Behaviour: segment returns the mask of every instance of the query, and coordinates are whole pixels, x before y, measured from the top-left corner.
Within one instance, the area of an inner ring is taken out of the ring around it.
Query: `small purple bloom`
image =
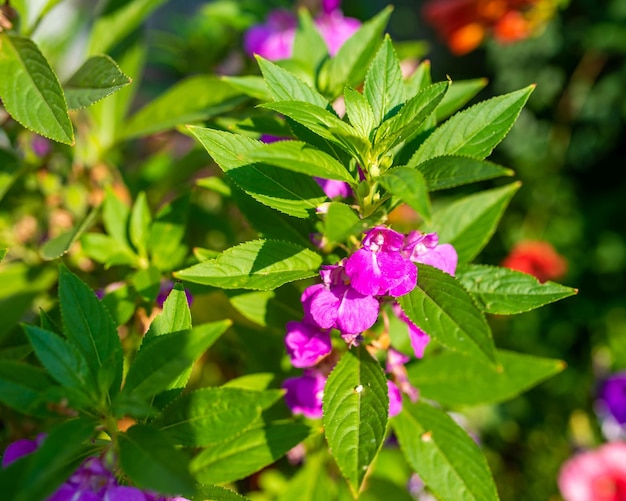
[[[103,501],[147,501],[145,493],[139,489],[134,487],[122,486],[116,486],[111,488],[106,491],[104,496]]]
[[[250,55],[258,54],[264,58],[272,61],[290,58],[292,54],[295,37],[295,32],[297,25],[297,18],[292,12],[281,9],[271,11],[265,24],[254,26],[247,31],[244,36],[244,50]]]
[[[293,366],[299,368],[305,368],[314,366],[331,352],[332,347],[330,333],[308,323],[292,321],[287,323],[286,328],[285,345]]]
[[[380,226],[367,232],[360,249],[350,256],[346,262],[345,269],[353,288],[362,294],[369,295],[390,295],[397,297],[408,293],[415,287],[417,280],[417,270],[414,264],[400,252],[401,247],[404,239],[403,235],[388,228]]]
[[[422,358],[426,347],[430,341],[430,336],[412,322],[403,311],[398,303],[394,303],[392,307],[394,314],[408,326],[408,333],[411,345],[413,349],[414,353],[417,358]]]
[[[271,61],[290,58],[292,56],[297,24],[297,18],[292,12],[280,9],[270,12],[265,23],[254,26],[247,31],[244,36],[244,51],[250,55],[257,54]],[[326,0],[323,5],[323,11],[315,20],[316,28],[325,42],[330,55],[334,56],[347,39],[351,37],[361,26],[361,22],[355,18],[345,17],[339,8],[340,0]]]
[[[339,8],[328,10],[332,5],[325,5],[324,11],[315,21],[316,26],[327,46],[330,55],[334,56],[348,39],[360,28],[361,22],[355,18],[345,17]],[[338,6],[339,2],[332,2]],[[331,4],[331,1],[326,3]]]
[[[44,157],[50,153],[51,149],[51,141],[45,137],[35,134],[32,140],[32,148],[34,153],[39,157]]]
[[[402,398],[400,390],[396,384],[390,380],[387,380],[388,393],[389,399],[389,417],[393,417],[398,414],[399,414],[402,409]]]
[[[611,416],[621,425],[626,424],[626,372],[619,372],[608,377],[601,386],[599,392],[599,403],[603,409],[602,410]]]
[[[395,383],[399,390],[407,395],[412,402],[416,402],[418,398],[419,394],[418,390],[410,383],[407,372],[404,364],[410,360],[408,356],[390,347],[387,352],[386,368],[386,372],[392,374]]]
[[[454,276],[456,270],[458,259],[457,252],[451,244],[438,244],[438,237],[436,233],[423,234],[417,231],[412,231],[407,236],[402,251],[412,262],[427,264],[437,268],[449,274]]]
[[[40,446],[36,440],[20,439],[10,444],[6,449],[2,458],[2,467],[4,468],[15,461],[35,451]]]
[[[343,266],[337,265],[323,266],[320,272],[324,283],[311,286],[304,290],[301,299],[304,310],[304,321],[314,324],[323,329],[336,328],[344,334],[358,334],[370,328],[377,320],[380,306],[379,301],[371,295],[363,295],[344,282]]]
[[[302,414],[307,417],[313,419],[318,419],[322,417],[322,400],[326,377],[319,372],[314,370],[304,371],[302,376],[286,379],[283,383],[282,387],[287,390],[285,397],[285,402],[294,414]]]
[[[338,197],[342,198],[346,198],[352,195],[352,190],[349,184],[345,182],[337,180],[331,180],[322,178],[315,177],[313,178],[322,189],[328,198],[332,199]]]
[[[165,280],[161,282],[159,292],[156,299],[156,304],[162,309],[167,298],[171,292],[174,288],[175,283],[170,280]],[[191,306],[193,302],[193,297],[191,293],[186,289],[184,290],[188,305]]]

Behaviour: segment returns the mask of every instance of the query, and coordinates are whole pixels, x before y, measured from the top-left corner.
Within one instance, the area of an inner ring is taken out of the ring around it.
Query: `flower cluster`
[[[165,497],[150,491],[143,491],[135,487],[120,485],[111,471],[100,457],[88,457],[78,468],[52,495],[48,497],[46,501],[73,501],[77,500],[84,501],[190,501],[182,497]],[[14,442],[7,447],[2,458],[2,467],[4,468],[23,457],[36,451],[46,438],[45,434],[41,434],[35,440],[21,439]]]
[[[429,0],[424,6],[423,10],[424,18],[435,28],[454,54],[461,55],[470,52],[479,46],[485,38],[491,35],[500,43],[508,43],[526,39],[539,29],[552,14],[556,6],[555,0]]]
[[[321,417],[323,388],[330,364],[326,360],[332,351],[331,330],[335,329],[349,346],[362,342],[362,333],[372,327],[377,320],[383,303],[390,303],[392,312],[407,325],[409,338],[416,357],[421,358],[430,338],[406,316],[395,299],[412,291],[417,282],[417,262],[435,266],[450,274],[454,274],[458,256],[451,244],[439,245],[436,233],[422,234],[416,230],[404,235],[384,226],[378,226],[366,232],[359,248],[348,257],[336,264],[323,266],[320,272],[322,283],[313,285],[304,290],[301,297],[304,313],[302,321],[289,322],[286,327],[285,345],[293,367],[306,369],[303,376],[287,379],[283,385],[287,390],[286,401],[292,411],[313,418]],[[410,385],[404,367],[409,358],[387,346],[387,371],[393,379],[389,381],[390,415],[398,413],[401,405],[400,389],[414,401],[417,397],[417,390]]]
[[[297,18],[293,12],[282,9],[278,9],[271,12],[264,24],[254,26],[245,33],[244,40],[244,49],[250,55],[257,54],[269,60],[289,59],[292,55],[297,25]],[[340,0],[323,0],[321,13],[315,20],[315,25],[326,45],[330,55],[334,56],[347,39],[361,27],[361,22],[355,18],[345,17],[339,8]]]

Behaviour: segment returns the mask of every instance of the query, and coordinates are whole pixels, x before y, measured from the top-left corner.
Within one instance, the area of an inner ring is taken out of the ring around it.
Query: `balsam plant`
[[[157,127],[189,124],[182,130],[202,145],[225,176],[197,179],[198,189],[216,190],[237,205],[258,236],[221,251],[197,247],[191,256],[184,241],[189,199],[186,195],[167,204],[153,217],[145,195],[139,193],[130,209],[109,190],[102,206],[103,233],[88,230],[98,213],[47,249],[46,258],[55,260],[78,239],[86,256],[104,265],[128,270],[122,289],[102,301],[63,264],[59,264],[59,325],[43,310],[39,325],[21,325],[34,355],[30,360],[0,360],[0,401],[20,412],[40,417],[61,416],[63,422],[52,427],[40,448],[0,471],[1,488],[18,499],[47,499],[86,457],[102,457],[120,484],[171,496],[180,495],[196,499],[240,499],[234,492],[218,486],[248,478],[292,450],[304,451],[303,467],[285,484],[277,499],[330,499],[346,496],[383,499],[402,482],[380,464],[401,464],[400,470],[413,470],[439,500],[498,499],[496,487],[479,445],[446,411],[466,406],[502,402],[563,370],[563,362],[497,349],[486,316],[519,314],[574,294],[576,290],[504,268],[473,263],[494,232],[519,183],[498,183],[497,187],[468,191],[469,185],[513,175],[510,170],[485,160],[510,130],[531,93],[533,85],[459,110],[482,88],[482,81],[432,83],[427,62],[405,79],[392,40],[383,34],[391,9],[386,9],[360,29],[330,58],[307,12],[302,10],[292,58],[278,64],[257,56],[261,76],[227,77],[215,85],[228,87],[221,110],[218,102],[209,113],[180,113]],[[155,299],[160,281],[171,275],[199,292],[223,290],[237,314],[261,329],[257,336],[282,331],[290,363],[302,373],[278,365],[269,374],[248,374],[219,386],[185,391],[194,363],[233,322],[224,320],[193,326],[183,285],[177,285],[137,346],[119,339],[117,328],[127,323],[139,302]],[[25,126],[59,141],[71,142],[71,124],[62,138],[57,124],[35,123],[13,90],[23,68],[13,67],[26,39],[3,33],[1,94],[7,111]],[[400,206],[408,206],[419,216],[409,228],[395,229],[391,213]],[[329,181],[344,183],[343,197],[329,197],[322,187]],[[282,316],[270,310],[280,298],[280,290],[289,290]],[[164,116],[167,105],[151,103],[152,116]],[[158,131],[145,122],[137,134]],[[201,103],[213,90],[210,85],[198,99]],[[116,136],[118,142],[134,136],[132,132]],[[384,446],[396,438],[400,450]],[[284,389],[270,388],[276,376]],[[331,481],[340,474],[346,485]],[[459,188],[446,197],[438,192]]]

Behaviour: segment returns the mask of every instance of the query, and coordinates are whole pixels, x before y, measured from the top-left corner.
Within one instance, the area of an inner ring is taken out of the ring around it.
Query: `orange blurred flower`
[[[529,274],[534,276],[541,282],[558,279],[565,275],[567,268],[567,262],[564,257],[557,253],[553,246],[549,243],[544,241],[524,241],[515,245],[509,254],[502,263],[502,266]]]
[[[463,55],[477,48],[488,36],[492,36],[501,43],[508,43],[517,41],[527,38],[536,32],[552,15],[556,7],[555,0],[428,0],[424,5],[423,14],[427,22],[431,24],[446,42],[453,53],[457,55]]]

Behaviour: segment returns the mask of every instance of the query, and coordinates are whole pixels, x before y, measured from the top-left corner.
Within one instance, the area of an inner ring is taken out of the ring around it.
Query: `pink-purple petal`
[[[337,319],[335,327],[345,334],[358,334],[370,328],[376,321],[378,317],[380,305],[379,301],[375,298],[371,296],[361,294],[351,287],[345,286],[343,292],[338,286],[337,290],[342,292],[341,299],[337,313]]]
[[[314,366],[331,352],[332,347],[330,335],[328,332],[306,323],[292,321],[287,324],[286,329],[285,343],[287,351],[293,366],[299,368],[305,368]]]

